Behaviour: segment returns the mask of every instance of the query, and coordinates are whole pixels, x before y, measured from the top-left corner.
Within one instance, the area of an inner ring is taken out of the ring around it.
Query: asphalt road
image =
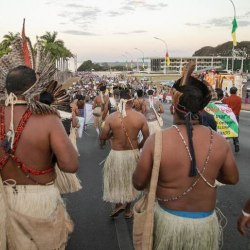
[[[80,139],[78,139],[78,145],[80,153],[80,168],[78,174],[82,181],[83,189],[76,193],[65,196],[68,210],[75,224],[74,232],[71,236],[67,249],[68,250],[128,250],[133,249],[132,244],[132,220],[125,220],[122,214],[115,220],[108,218],[112,210],[111,205],[102,201],[102,172],[103,164],[99,165],[105,158],[108,154],[110,146],[106,145],[105,149],[100,149],[98,143],[96,131],[91,127],[87,127],[87,133]],[[235,154],[240,174],[240,182],[235,186],[223,186],[218,188],[217,206],[227,218],[227,224],[224,229],[223,238],[223,250],[241,250],[250,249],[247,239],[241,236],[236,229],[237,222],[237,218],[241,211],[244,202],[250,195],[249,183],[250,177],[250,144],[249,140],[250,126],[250,112],[243,111],[240,117],[240,152]],[[165,103],[165,108],[166,112],[163,118],[166,127],[172,126],[172,119],[169,113],[169,105]]]

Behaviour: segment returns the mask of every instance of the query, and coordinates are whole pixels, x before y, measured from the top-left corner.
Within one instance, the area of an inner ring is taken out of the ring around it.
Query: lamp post
[[[130,58],[130,67],[133,72],[133,66],[132,61],[133,63],[133,57],[130,53],[126,51],[125,54],[127,54]]]
[[[234,46],[234,42],[233,42],[232,57],[232,74],[234,70],[234,59],[235,53]],[[236,17],[236,10],[234,2],[232,0],[228,0],[232,3],[234,11],[234,20]]]
[[[159,40],[164,43],[165,47],[165,52],[166,50],[164,57],[164,74],[166,74],[166,65],[167,67],[166,61],[166,57],[165,59],[167,52],[168,54],[168,48],[167,44],[163,39],[156,37],[153,38]]]
[[[126,63],[126,71],[128,71],[128,67],[127,62],[128,58],[126,54],[125,56],[123,53],[122,57],[125,57]]]
[[[142,62],[143,72],[144,70],[144,53],[141,49],[137,48],[133,48],[136,50],[137,50],[142,53]],[[139,71],[139,70],[138,69],[138,71]]]

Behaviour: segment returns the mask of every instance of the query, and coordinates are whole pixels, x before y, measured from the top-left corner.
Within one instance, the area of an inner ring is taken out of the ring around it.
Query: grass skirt
[[[146,123],[148,123],[149,131],[150,135],[154,134],[156,131],[160,131],[161,130],[161,126],[160,128],[159,124],[157,120],[155,121],[150,121]]]
[[[55,166],[56,175],[57,175],[55,182],[55,185],[59,190],[61,194],[70,193],[76,192],[82,189],[81,182],[75,173],[66,173],[62,171],[59,169],[57,163]],[[79,156],[79,154],[76,142],[76,130],[75,128],[71,128],[70,134],[69,137],[74,147],[78,153]]]
[[[221,233],[221,230],[216,213],[215,211],[210,217],[196,219],[180,217],[169,213],[165,211],[156,203],[154,221],[154,245],[153,249],[176,250],[215,250],[219,249],[219,241]]]
[[[42,186],[40,185],[21,185],[11,186],[5,185],[5,193],[6,193],[9,205],[12,210],[17,211],[21,215],[28,216],[35,219],[47,219],[49,218],[54,219],[50,216],[52,216],[56,210],[59,204],[63,204],[60,194],[57,188],[53,185]],[[1,211],[0,216],[0,250],[6,250],[6,210],[2,195],[0,193],[0,207]],[[59,229],[62,233],[62,236],[66,232],[71,232],[73,229],[73,225],[65,208],[64,207],[63,217],[59,217],[60,221],[64,221],[64,228],[57,228],[57,232]],[[29,250],[37,249],[33,241],[29,238],[22,235],[22,237],[18,239],[26,246],[28,245],[30,246]],[[64,240],[61,242],[64,242],[59,249],[65,249],[66,244]],[[51,237],[53,237],[53,231],[49,228],[47,228],[48,231],[51,230]],[[20,245],[21,249],[23,249]],[[11,247],[8,249],[12,249]],[[66,239],[67,241],[67,234]]]
[[[136,157],[139,156],[139,149],[131,150],[118,151],[112,150],[106,159],[103,171],[104,189],[103,200],[114,203],[125,203],[134,201],[140,193],[133,187],[132,180],[132,176],[134,172],[137,165],[137,161]]]

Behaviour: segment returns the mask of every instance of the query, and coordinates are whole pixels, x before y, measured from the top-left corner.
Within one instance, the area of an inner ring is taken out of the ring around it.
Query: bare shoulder
[[[146,120],[144,115],[140,112],[137,111],[133,109],[132,112],[133,116],[137,117],[139,119]]]
[[[47,126],[52,129],[59,126],[62,126],[61,118],[58,115],[54,114],[50,114],[46,115],[33,115],[32,118],[33,122],[37,123],[39,125],[44,127]]]

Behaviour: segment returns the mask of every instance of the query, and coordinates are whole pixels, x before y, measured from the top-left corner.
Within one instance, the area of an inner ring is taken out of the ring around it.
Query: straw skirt
[[[164,210],[156,203],[155,209],[154,224],[154,245],[153,249],[158,250],[162,249],[167,250],[215,250],[219,249],[219,242],[221,230],[215,211],[212,215],[204,218],[195,219],[181,217],[171,214]]]
[[[61,226],[60,228],[43,228],[49,235],[60,235],[60,240],[57,242],[53,242],[54,246],[57,246],[57,249],[65,249],[68,238],[68,234],[73,231],[73,224],[68,215],[58,190],[54,185],[40,186],[42,185],[24,185],[8,186],[4,186],[7,197],[9,206],[12,211],[16,211],[22,217],[30,218],[31,221],[34,220],[40,221],[40,219],[53,220],[53,221],[57,220]],[[38,249],[36,243],[35,237],[31,240],[29,232],[24,234],[24,228],[21,232],[18,228],[13,231],[12,236],[16,240],[11,242],[8,248],[8,250],[17,248],[13,246],[16,244],[21,248],[18,249],[30,249],[28,250]],[[0,250],[6,250],[6,228],[7,224],[6,217],[8,221],[8,216],[6,216],[6,210],[2,196],[0,193],[0,207],[1,211],[0,216]],[[45,246],[48,240],[39,235],[36,231],[37,228],[32,228],[31,233],[39,239],[39,241],[44,242]],[[59,217],[54,217],[54,216],[59,204],[61,204],[60,209],[61,212]],[[49,249],[44,247],[45,250]],[[35,222],[34,225],[38,225]]]
[[[137,165],[137,160],[139,156],[139,149],[131,150],[117,151],[113,150],[112,149],[105,162],[103,173],[104,187],[103,200],[114,203],[121,203],[132,202],[138,197],[139,193],[133,186],[132,181],[132,176],[134,172]]]

